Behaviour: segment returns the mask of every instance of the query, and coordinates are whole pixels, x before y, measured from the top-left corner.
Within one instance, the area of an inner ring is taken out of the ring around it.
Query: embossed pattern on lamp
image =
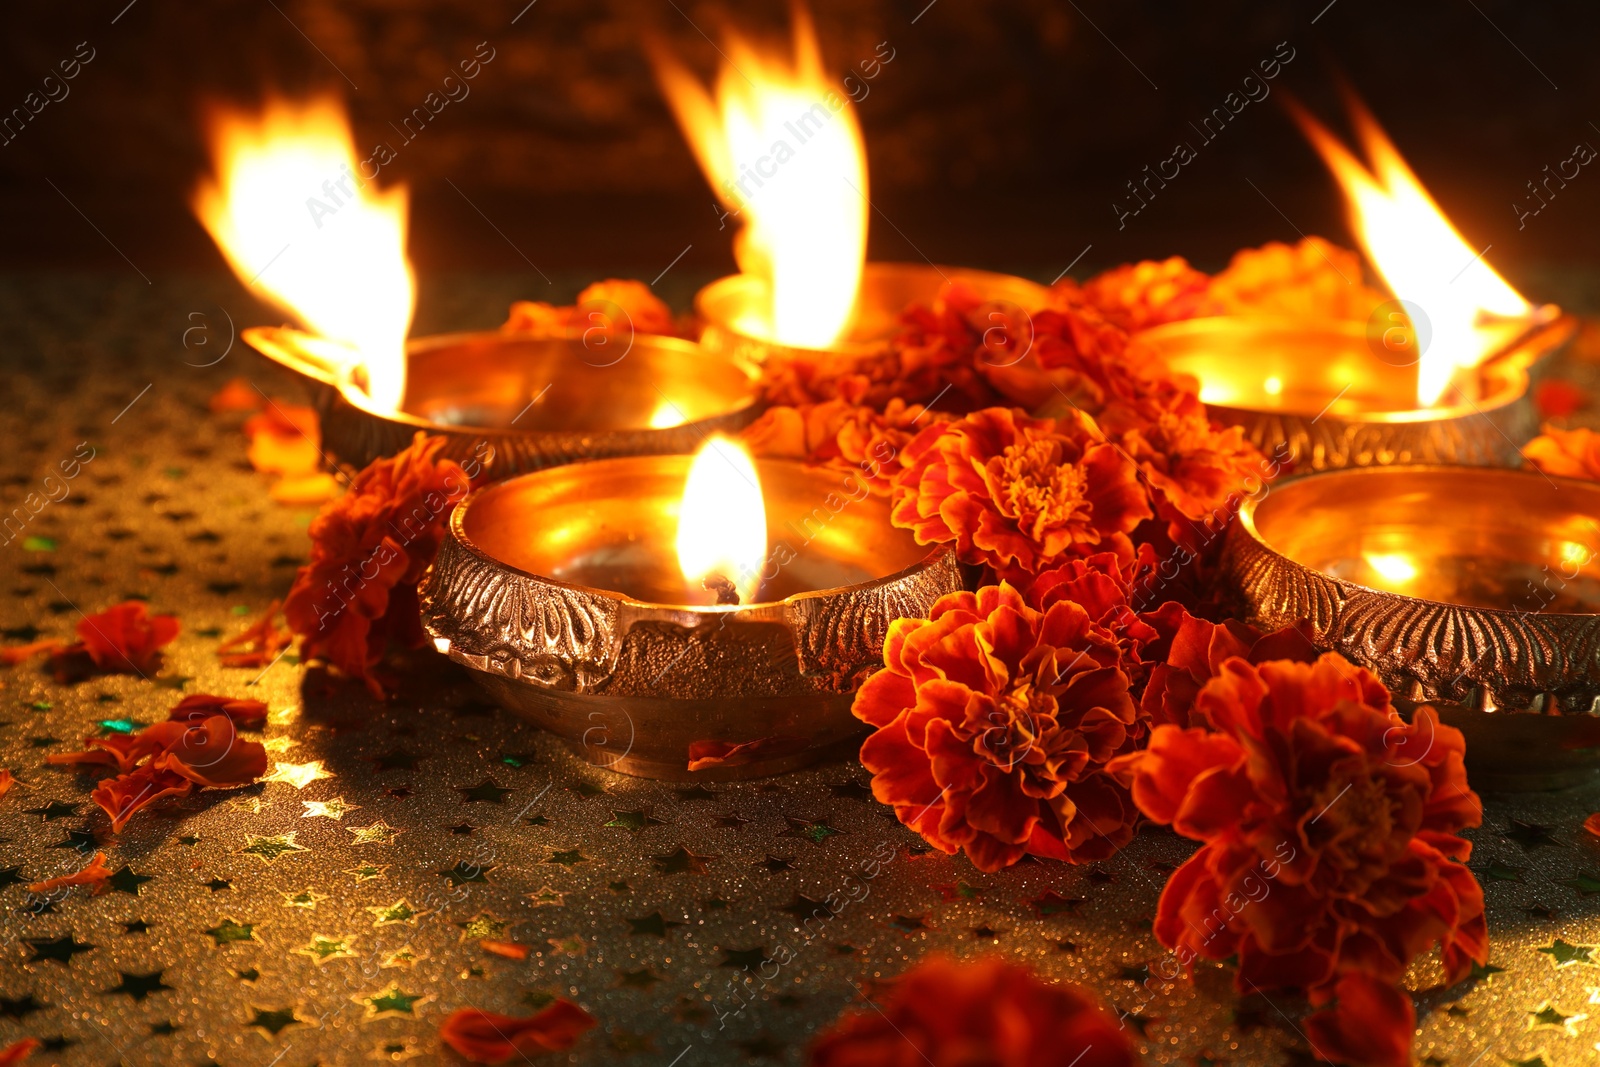
[[[1442,719],[1466,732],[1468,762],[1479,788],[1558,788],[1587,779],[1600,758],[1600,485],[1528,471],[1442,466],[1390,466],[1327,472],[1287,481],[1244,505],[1224,544],[1223,567],[1248,620],[1266,629],[1305,623],[1313,643],[1376,670],[1398,698],[1439,705]]]
[[[857,737],[860,727],[849,712],[856,685],[879,666],[889,622],[898,617],[924,617],[938,597],[960,588],[960,573],[948,546],[929,551],[917,545],[908,531],[893,528],[886,501],[833,471],[772,459],[754,463],[762,500],[752,506],[741,482],[721,497],[694,536],[706,541],[729,531],[741,517],[728,514],[732,496],[765,513],[766,533],[742,574],[717,573],[738,586],[742,600],[730,604],[726,589],[720,604],[710,574],[691,575],[676,542],[694,460],[685,455],[617,458],[535,472],[479,491],[457,506],[436,560],[421,589],[423,622],[438,649],[472,670],[472,677],[498,702],[560,736],[586,759],[617,771],[667,779],[714,779],[770,775],[814,760],[831,747]]]

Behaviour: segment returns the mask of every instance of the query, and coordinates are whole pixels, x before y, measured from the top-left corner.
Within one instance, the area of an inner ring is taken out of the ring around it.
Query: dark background
[[[1580,139],[1600,146],[1600,69],[1593,54],[1600,18],[1592,4],[1457,0],[1317,0],[1304,4],[1014,0],[816,0],[815,13],[828,63],[841,73],[886,40],[897,52],[859,108],[870,154],[873,258],[919,258],[1023,270],[1048,280],[1092,244],[1075,273],[1142,256],[1182,253],[1204,266],[1218,266],[1234,248],[1305,231],[1349,243],[1338,193],[1278,102],[1290,88],[1325,116],[1336,116],[1335,73],[1347,74],[1469,240],[1514,280],[1520,264],[1549,268],[1591,260],[1600,183],[1587,169],[1520,233],[1511,205],[1545,166],[1567,158]],[[705,275],[732,265],[709,193],[656,88],[641,43],[653,31],[704,73],[718,61],[711,39],[728,21],[753,32],[784,33],[788,12],[781,1],[728,5],[689,0],[510,0],[470,3],[438,0],[207,0],[97,0],[8,10],[0,63],[0,111],[9,111],[85,39],[98,53],[70,87],[0,153],[0,268],[19,271],[77,268],[154,271],[219,269],[223,262],[187,209],[187,196],[205,165],[198,110],[206,97],[252,102],[263,89],[338,91],[349,101],[360,146],[377,141],[483,39],[497,51],[465,101],[452,104],[384,171],[412,185],[412,256],[422,273],[527,268],[513,244],[543,269],[653,275],[691,243],[681,269]],[[1200,145],[1191,127],[1285,40],[1297,51],[1264,103],[1252,104],[1120,233],[1111,205],[1142,167],[1167,157],[1178,138]],[[504,240],[462,197],[463,192],[506,234]]]

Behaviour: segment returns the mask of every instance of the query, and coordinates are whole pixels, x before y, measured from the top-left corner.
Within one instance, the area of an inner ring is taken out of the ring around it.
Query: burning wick
[[[702,588],[715,594],[717,606],[739,606],[742,600],[733,582],[719,573],[712,573],[703,579]]]

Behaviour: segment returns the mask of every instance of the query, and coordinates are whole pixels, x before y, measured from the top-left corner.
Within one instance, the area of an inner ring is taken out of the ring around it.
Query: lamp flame
[[[337,99],[326,97],[299,103],[271,100],[256,114],[224,109],[212,113],[208,132],[214,175],[203,180],[193,198],[193,209],[239,277],[315,333],[350,350],[340,369],[352,383],[362,384],[375,407],[397,410],[405,392],[405,341],[415,304],[415,277],[405,255],[408,197],[404,185],[381,191],[360,176],[348,118]]]
[[[665,95],[703,171],[725,209],[744,223],[733,244],[740,271],[765,281],[770,304],[736,326],[747,332],[785,345],[825,348],[849,333],[865,263],[868,207],[865,150],[859,124],[849,99],[829,86],[810,16],[797,4],[794,9],[794,62],[760,52],[736,34],[728,34],[713,97],[694,76],[658,48],[655,56],[657,73]]]
[[[1473,368],[1515,334],[1516,321],[1531,317],[1534,308],[1484,261],[1483,255],[1466,242],[1424,188],[1368,110],[1352,97],[1348,104],[1355,132],[1371,164],[1370,168],[1315,118],[1291,101],[1290,110],[1343,189],[1349,207],[1352,227],[1371,262],[1395,296],[1426,313],[1432,337],[1419,354],[1417,400],[1424,407],[1437,404],[1458,368]]]
[[[705,599],[700,587],[706,579],[716,574],[732,582],[743,604],[757,599],[767,548],[765,507],[757,473],[749,453],[740,445],[722,436],[712,436],[696,454],[687,477],[679,516],[676,546],[681,572],[697,599]]]

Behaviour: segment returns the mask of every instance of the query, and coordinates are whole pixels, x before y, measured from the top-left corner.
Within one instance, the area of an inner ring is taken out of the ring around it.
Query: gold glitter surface
[[[268,1065],[454,1062],[436,1040],[439,1021],[459,1006],[527,1015],[556,995],[575,999],[601,1023],[571,1051],[538,1062],[657,1065],[796,1064],[819,1029],[928,952],[1001,954],[1095,989],[1122,1013],[1150,1064],[1285,1064],[1305,1054],[1301,1003],[1235,995],[1229,967],[1204,965],[1189,979],[1163,983],[1163,951],[1148,931],[1161,883],[1193,846],[1165,831],[1146,830],[1115,859],[1079,869],[1034,861],[994,875],[928,849],[870,798],[860,766],[841,762],[770,780],[710,786],[653,783],[598,771],[478,698],[464,675],[430,652],[386,663],[396,697],[384,704],[287,656],[266,670],[221,669],[215,646],[284,592],[306,548],[307,513],[274,505],[248,468],[237,418],[206,415],[205,400],[231,374],[246,374],[273,394],[294,397],[291,384],[241,353],[208,370],[175,359],[178,334],[153,336],[150,322],[184,322],[195,288],[160,284],[152,295],[137,281],[116,300],[95,289],[46,298],[0,285],[0,321],[83,359],[11,376],[0,415],[0,478],[9,510],[84,440],[97,450],[62,501],[48,504],[0,554],[4,643],[71,634],[78,617],[136,594],[181,617],[183,631],[154,680],[119,675],[59,686],[35,662],[0,671],[0,762],[22,781],[0,804],[0,1047],[27,1034],[53,1042],[40,1063]],[[1600,845],[1579,828],[1600,795],[1593,791],[1489,799],[1471,863],[1485,887],[1494,951],[1480,977],[1444,991],[1432,960],[1413,970],[1419,1016],[1416,1059],[1455,1067],[1541,1061],[1547,1067],[1594,1063],[1600,1041]],[[211,692],[266,700],[274,767],[267,783],[239,791],[207,791],[139,813],[119,838],[87,797],[92,780],[43,763],[109,721],[158,722],[183,693]],[[30,897],[24,884],[80,868],[99,848],[115,873],[108,892]],[[804,922],[831,893],[848,902],[833,918]],[[90,345],[76,309],[95,307],[94,336],[120,340]],[[483,949],[485,938],[528,948],[525,960]],[[873,879],[857,873],[876,854],[893,857]]]

